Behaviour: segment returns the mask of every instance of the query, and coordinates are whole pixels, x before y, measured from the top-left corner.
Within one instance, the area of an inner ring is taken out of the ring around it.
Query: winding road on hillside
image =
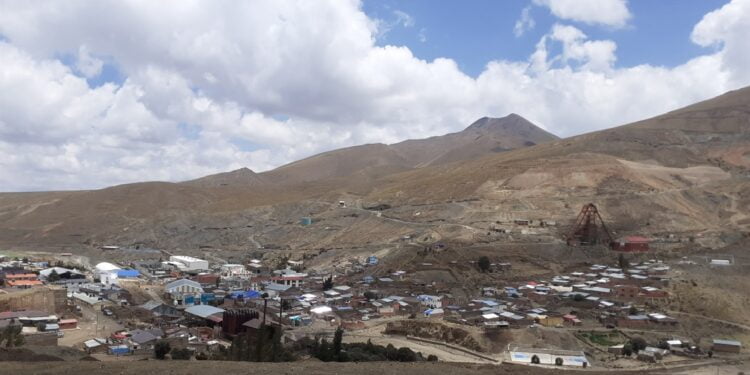
[[[732,326],[738,328],[748,331],[750,331],[750,326],[735,322],[710,317],[698,314],[677,311],[667,310],[667,313],[675,315],[682,315],[700,319],[708,320],[714,322]]]

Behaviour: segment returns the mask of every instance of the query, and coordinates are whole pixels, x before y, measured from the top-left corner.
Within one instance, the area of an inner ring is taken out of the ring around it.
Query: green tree
[[[323,289],[324,291],[329,290],[333,288],[333,285],[332,276],[329,277],[325,279],[324,280],[323,285]]]
[[[21,333],[22,331],[22,325],[16,323],[15,319],[12,319],[10,323],[0,334],[0,346],[4,342],[6,348],[18,347],[24,345],[24,338]]]
[[[636,315],[640,312],[639,311],[635,306],[631,306],[629,309],[629,315]]]
[[[47,277],[47,281],[50,282],[55,282],[59,280],[61,278],[59,274],[53,269]]]
[[[387,360],[392,361],[397,361],[398,359],[398,350],[392,344],[388,344],[386,347],[385,354]]]
[[[627,356],[631,356],[633,353],[633,348],[631,343],[629,342],[623,345],[623,355]]]
[[[341,357],[342,347],[342,342],[344,330],[340,325],[335,332],[333,343],[333,354],[336,360],[340,361]]]
[[[630,264],[628,260],[624,255],[625,254],[620,253],[618,259],[618,263],[620,268],[624,270],[629,268],[630,266]]]
[[[484,256],[480,257],[477,263],[479,268],[481,272],[488,272],[490,268],[491,264],[489,259],[487,256]]]
[[[416,361],[417,358],[416,353],[409,348],[407,347],[402,347],[397,350],[397,360],[401,362],[412,362]]]
[[[436,362],[438,361],[438,357],[436,355],[432,354],[431,354],[427,357],[427,361],[432,362]]]
[[[164,341],[159,341],[155,344],[154,349],[154,353],[156,358],[162,360],[165,358],[166,354],[170,353],[171,349],[171,345],[168,342]]]
[[[184,349],[176,349],[171,351],[172,357],[173,359],[178,360],[189,360],[192,356],[192,352],[191,350],[187,348],[182,348]]]
[[[333,357],[333,352],[331,346],[326,339],[322,339],[319,346],[315,357],[324,362],[328,362],[332,361]]]
[[[630,342],[633,352],[636,353],[646,348],[647,344],[647,343],[644,338],[638,337],[636,337],[632,339],[631,338]]]

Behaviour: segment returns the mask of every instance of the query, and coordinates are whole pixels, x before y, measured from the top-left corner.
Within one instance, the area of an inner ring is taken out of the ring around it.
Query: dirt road
[[[84,342],[90,339],[98,337],[107,337],[113,332],[123,328],[124,327],[112,318],[104,315],[98,306],[94,307],[81,303],[81,311],[83,315],[79,322],[78,329],[64,330],[64,336],[58,339],[58,345],[63,346],[77,347]]]
[[[420,352],[425,356],[434,355],[438,357],[440,361],[449,362],[486,364],[497,363],[464,352],[452,349],[446,346],[427,343],[410,340],[403,336],[386,335],[382,334],[383,328],[378,326],[363,330],[351,332],[346,332],[343,339],[345,343],[364,342],[371,340],[374,344],[386,346],[390,343],[396,347],[408,347],[416,352]],[[503,358],[497,358],[499,361]]]
[[[667,313],[674,315],[682,315],[700,319],[702,319],[731,326],[737,328],[747,331],[750,331],[750,326],[731,321],[723,320],[710,317],[698,314],[677,311],[667,310]]]

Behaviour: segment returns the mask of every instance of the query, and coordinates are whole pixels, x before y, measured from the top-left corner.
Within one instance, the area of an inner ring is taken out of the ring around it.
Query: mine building
[[[626,252],[646,252],[649,250],[649,246],[650,240],[644,237],[640,236],[627,236],[613,243],[613,250],[621,251]]]

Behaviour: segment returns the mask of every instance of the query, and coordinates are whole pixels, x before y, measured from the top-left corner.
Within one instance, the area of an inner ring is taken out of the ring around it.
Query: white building
[[[583,352],[577,351],[556,350],[535,348],[520,348],[516,347],[509,350],[510,360],[512,362],[530,364],[581,367],[585,368],[590,365],[588,360]]]
[[[203,293],[203,289],[199,283],[188,279],[180,279],[169,283],[165,285],[165,292],[166,292],[172,295],[183,294],[198,294]]]
[[[422,305],[431,309],[437,309],[442,307],[442,302],[443,296],[427,295],[420,295],[416,298],[421,302]]]
[[[221,272],[222,276],[233,277],[249,276],[249,272],[244,265],[240,264],[225,264],[221,266]]]
[[[175,262],[183,264],[185,267],[184,269],[187,271],[205,271],[209,270],[209,265],[207,261],[192,257],[188,256],[170,256],[170,262]]]
[[[94,271],[95,275],[100,281],[104,285],[110,285],[117,284],[118,272],[121,268],[111,263],[103,262],[96,265]]]
[[[309,275],[305,273],[300,273],[288,268],[286,269],[273,271],[274,275],[272,278],[272,281],[277,284],[295,287],[301,287],[303,284],[304,286],[305,278]]]

